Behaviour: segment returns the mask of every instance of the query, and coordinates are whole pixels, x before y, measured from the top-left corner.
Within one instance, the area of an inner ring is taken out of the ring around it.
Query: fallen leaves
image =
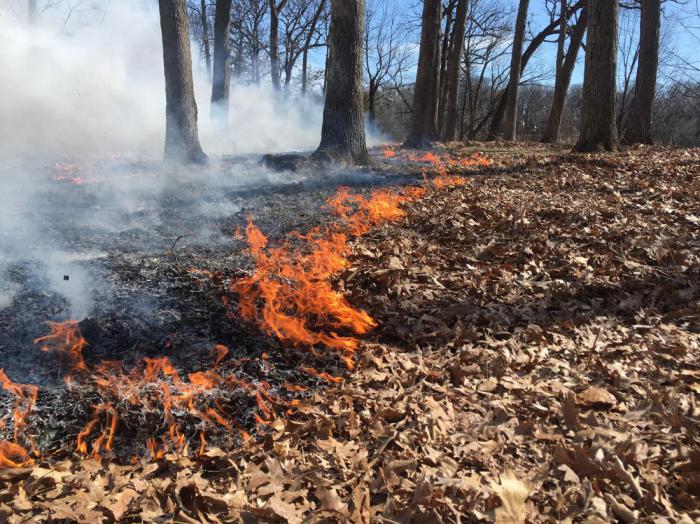
[[[495,165],[504,172],[472,177],[467,186],[432,192],[406,209],[407,220],[378,229],[356,243],[343,283],[349,300],[381,321],[375,339],[364,341],[356,372],[319,391],[296,387],[284,377],[275,388],[305,396],[289,419],[279,419],[239,447],[209,448],[197,459],[172,455],[152,464],[137,457],[131,464],[43,459],[33,468],[0,471],[0,522],[132,522],[153,521],[194,522],[493,522],[691,522],[700,518],[699,355],[700,233],[690,217],[700,216],[697,179],[698,151],[684,152],[643,148],[617,156],[570,156],[555,161],[529,160],[529,166],[513,168],[512,154]],[[305,372],[312,381],[324,371]]]

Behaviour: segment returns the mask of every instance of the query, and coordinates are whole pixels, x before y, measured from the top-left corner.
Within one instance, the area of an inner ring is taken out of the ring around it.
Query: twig
[[[174,251],[177,243],[182,239],[186,237],[193,237],[193,235],[179,235],[175,240],[172,245],[170,249],[170,254],[174,259],[177,266],[181,271],[183,269],[182,268],[177,257],[177,256]]]

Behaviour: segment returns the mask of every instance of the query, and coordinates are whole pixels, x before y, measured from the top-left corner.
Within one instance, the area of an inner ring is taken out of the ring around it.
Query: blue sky
[[[664,17],[662,21],[662,33],[666,30],[666,41],[661,44],[669,49],[668,54],[676,53],[691,61],[700,54],[700,19],[697,12],[697,0],[686,0],[683,6],[673,2],[664,3]],[[544,0],[530,0],[529,25],[535,34],[549,24],[549,18],[544,6]],[[551,43],[545,43],[539,49],[528,68],[536,68],[545,70],[553,67],[556,54],[556,45]],[[419,17],[422,4],[421,0],[367,0],[371,1],[385,2],[389,5],[394,4],[409,16]],[[583,79],[583,53],[581,53],[571,83],[581,83]],[[514,13],[518,1],[512,0],[510,3]],[[662,71],[660,77],[662,82],[665,73],[670,75],[671,71]],[[544,82],[553,82],[553,78]]]

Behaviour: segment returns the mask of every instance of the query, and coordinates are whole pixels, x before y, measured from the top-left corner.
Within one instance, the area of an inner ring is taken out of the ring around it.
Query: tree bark
[[[529,5],[529,0],[520,0],[516,21],[509,80],[503,126],[503,138],[512,141],[516,139],[518,100],[521,75],[521,61],[525,30]]]
[[[587,20],[587,10],[584,8],[575,26],[571,37],[571,41],[559,74],[556,79],[554,93],[547,124],[541,141],[544,143],[557,143],[559,140],[561,121],[564,107],[571,79],[586,28]]]
[[[188,21],[185,0],[159,0],[159,7],[163,52],[166,93],[166,120],[165,159],[179,162],[202,163],[206,161],[206,156],[202,150],[198,137],[197,118],[197,108],[194,95]]]
[[[635,89],[624,139],[627,144],[642,143],[653,144],[651,129],[652,125],[653,108],[656,91],[656,86],[659,57],[659,44],[661,9],[661,0],[641,0],[640,39],[639,60],[635,85]]]
[[[212,73],[211,58],[208,18],[206,12],[206,0],[201,0],[200,7],[200,18],[202,34],[202,40],[204,48],[205,60],[207,72],[210,77]]]
[[[213,117],[227,120],[231,73],[230,69],[231,53],[230,39],[231,21],[231,12],[232,0],[216,0],[214,35],[214,64],[211,103],[211,113]]]
[[[441,0],[424,0],[420,49],[417,75],[415,87],[411,126],[408,137],[404,143],[404,147],[415,148],[431,147],[431,140],[435,138],[437,127],[438,99],[440,56],[440,41],[441,13],[442,5]]]
[[[440,67],[438,77],[438,88],[439,96],[437,118],[436,137],[441,137],[443,132],[448,90],[447,77],[448,63],[454,35],[454,17],[457,0],[451,0],[445,5],[443,5],[443,16],[445,19],[445,23],[440,50]]]
[[[618,136],[616,112],[616,78],[618,26],[619,5],[617,1],[605,0],[589,0],[588,27],[584,76],[582,123],[581,133],[575,148],[579,152],[590,152],[599,150],[616,151],[618,147]]]
[[[329,55],[327,73],[327,82],[324,109],[321,142],[313,157],[323,161],[340,162],[365,165],[369,163],[365,134],[364,115],[363,65],[362,61],[365,24],[365,0],[331,0],[331,18],[329,40]]]
[[[468,9],[468,0],[459,0],[456,16],[454,30],[454,34],[448,62],[447,79],[447,96],[443,140],[447,142],[455,140],[457,130],[458,106],[459,85],[461,64],[462,55],[464,47],[464,42]]]
[[[561,0],[560,7],[560,21],[559,34],[557,43],[556,72],[556,79],[558,79],[561,73],[563,67],[563,63],[565,59],[565,43],[567,35],[567,6],[568,0]]]
[[[276,0],[269,0],[270,18],[270,59],[272,83],[273,87],[276,91],[280,89],[280,73],[279,50],[279,14],[287,2],[287,0],[282,0],[278,5]]]

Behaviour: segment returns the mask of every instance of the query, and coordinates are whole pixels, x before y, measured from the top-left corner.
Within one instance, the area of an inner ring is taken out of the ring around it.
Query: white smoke
[[[120,155],[127,154],[157,158],[162,150],[165,108],[161,37],[156,3],[140,0],[101,1],[68,33],[61,20],[67,16],[59,7],[45,12],[36,27],[29,27],[17,0],[0,0],[0,35],[0,151],[4,156],[58,157]],[[291,100],[285,95],[276,98],[266,86],[233,85],[229,126],[223,129],[214,125],[209,117],[210,82],[195,58],[194,72],[201,139],[206,151],[211,154],[254,153],[312,149],[319,141],[322,110],[318,100]]]

